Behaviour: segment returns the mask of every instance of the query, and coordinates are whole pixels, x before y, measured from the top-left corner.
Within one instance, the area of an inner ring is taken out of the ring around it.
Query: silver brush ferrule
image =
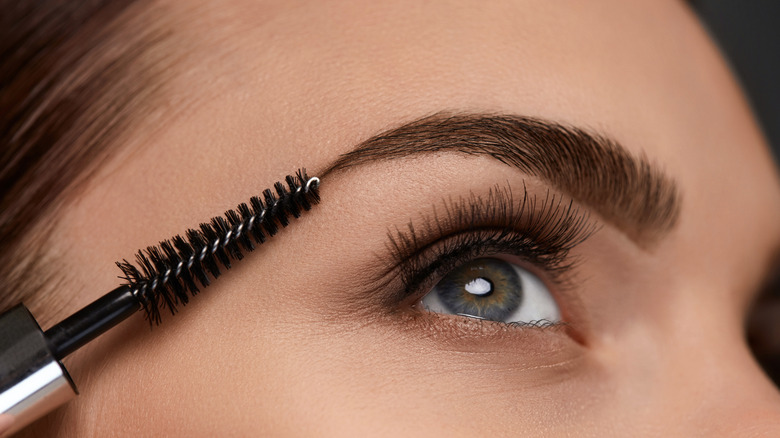
[[[53,355],[42,330],[26,307],[19,305],[0,315],[0,415],[10,416],[13,422],[12,426],[0,435],[5,436],[11,435],[25,426],[73,398],[78,393],[65,367]]]

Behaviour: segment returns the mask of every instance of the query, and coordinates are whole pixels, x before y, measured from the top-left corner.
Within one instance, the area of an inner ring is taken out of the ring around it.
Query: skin
[[[219,6],[170,4],[172,21],[192,52],[167,94],[173,115],[160,127],[141,129],[61,215],[53,251],[60,255],[74,294],[61,311],[69,314],[117,285],[114,261],[132,257],[133,250],[157,243],[242,202],[302,165],[315,173],[359,142],[384,130],[441,111],[503,113],[542,118],[605,133],[664,169],[677,182],[683,202],[676,228],[645,249],[608,223],[572,253],[580,259],[572,288],[556,288],[542,268],[529,267],[545,282],[576,332],[501,327],[464,318],[419,313],[403,302],[390,307],[385,300],[400,287],[396,278],[387,287],[376,286],[390,230],[422,219],[446,198],[485,193],[496,184],[527,185],[531,193],[544,195],[546,185],[491,159],[445,154],[376,164],[330,175],[322,184],[323,203],[250,256],[152,332],[140,314],[66,360],[82,395],[32,428],[31,434],[50,428],[66,436],[776,436],[780,430],[780,396],[753,359],[744,341],[744,318],[780,244],[780,188],[765,143],[736,84],[710,40],[685,5],[672,0],[524,1],[510,2],[221,2]]]

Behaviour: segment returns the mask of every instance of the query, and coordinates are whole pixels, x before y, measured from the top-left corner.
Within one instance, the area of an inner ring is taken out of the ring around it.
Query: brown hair
[[[59,278],[56,268],[48,268],[46,247],[53,219],[64,202],[80,188],[94,170],[114,151],[131,125],[135,125],[152,104],[162,85],[159,72],[166,68],[160,50],[151,50],[170,37],[170,31],[165,30],[145,0],[100,0],[85,2],[61,0],[25,1],[10,0],[0,2],[0,117],[0,312],[23,300],[33,311],[51,317],[49,297]]]

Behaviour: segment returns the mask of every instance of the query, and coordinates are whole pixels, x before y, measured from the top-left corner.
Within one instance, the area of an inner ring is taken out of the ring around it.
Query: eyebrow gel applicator
[[[210,284],[209,273],[214,279],[220,275],[220,265],[229,270],[231,261],[243,258],[242,250],[250,251],[290,223],[289,216],[297,218],[319,201],[319,178],[307,176],[303,168],[296,176],[286,176],[287,187],[278,181],[274,186],[276,195],[269,189],[263,191],[263,198],[251,197],[249,205],[242,203],[234,210],[227,211],[224,217],[216,217],[196,230],[187,230],[186,237],[178,236],[136,254],[139,269],[126,261],[117,264],[123,272],[127,283],[109,292],[53,327],[44,332],[24,305],[20,304],[0,315],[0,435],[13,433],[73,398],[78,390],[60,360],[143,308],[151,323],[160,324],[160,308],[167,307],[174,315],[178,306],[186,305],[190,297],[200,291],[196,282],[203,288]],[[3,425],[12,422],[9,428],[2,430]]]

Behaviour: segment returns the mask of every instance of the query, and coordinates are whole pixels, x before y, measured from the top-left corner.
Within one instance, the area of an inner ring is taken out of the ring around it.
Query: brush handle
[[[44,333],[53,355],[60,360],[72,353],[141,309],[140,301],[134,296],[134,290],[127,285],[119,287],[104,295],[51,328]]]

